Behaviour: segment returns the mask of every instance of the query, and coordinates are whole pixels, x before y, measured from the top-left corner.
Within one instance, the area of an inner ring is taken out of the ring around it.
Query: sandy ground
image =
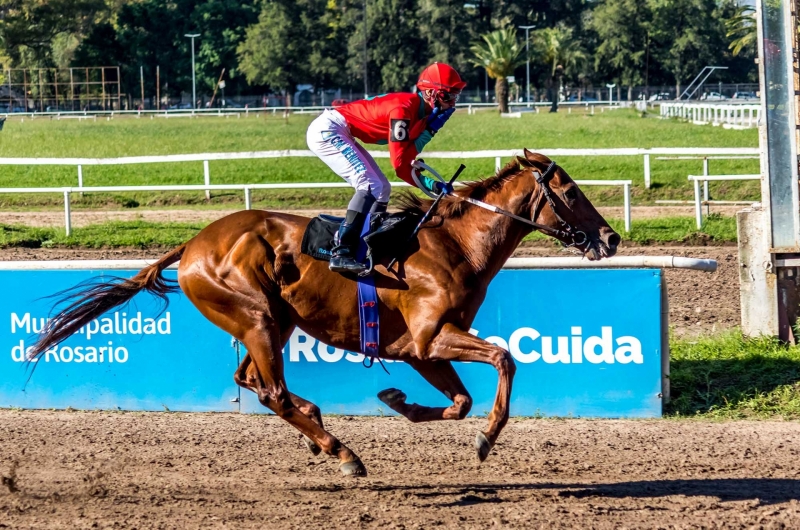
[[[79,227],[111,221],[122,221],[139,220],[153,222],[200,222],[216,220],[237,210],[227,209],[137,209],[127,210],[72,210],[71,215],[72,226]],[[14,211],[0,212],[0,224],[20,224],[30,226],[64,226],[64,212],[56,210],[44,211]],[[631,212],[631,218],[637,220],[663,217],[694,216],[694,205],[685,206],[633,206]],[[623,207],[601,207],[597,209],[605,218],[624,219]],[[724,205],[716,205],[712,207],[711,212],[723,215],[733,215],[744,206]],[[286,210],[287,213],[310,216],[322,213],[344,216],[344,210],[311,211],[307,210]]]
[[[479,465],[470,443],[485,419],[417,425],[400,418],[326,418],[327,427],[360,455],[370,474],[362,479],[340,477],[335,459],[310,455],[291,426],[273,417],[226,414],[28,412],[0,410],[0,469],[5,487],[0,486],[0,528],[299,528],[634,528],[797,528],[800,524],[800,465],[797,422],[511,420],[487,461]]]

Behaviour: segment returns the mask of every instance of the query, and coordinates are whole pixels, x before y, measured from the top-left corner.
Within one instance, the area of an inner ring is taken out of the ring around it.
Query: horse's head
[[[614,255],[621,240],[620,236],[612,229],[591,203],[564,169],[556,165],[548,158],[543,155],[531,152],[526,149],[523,157],[517,157],[524,171],[529,171],[531,179],[535,179],[536,186],[531,196],[530,215],[533,222],[553,229],[548,234],[581,251],[591,260],[597,260]]]

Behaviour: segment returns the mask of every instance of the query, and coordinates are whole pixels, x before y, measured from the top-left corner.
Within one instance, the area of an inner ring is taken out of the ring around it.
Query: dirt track
[[[292,428],[274,417],[216,414],[32,412],[0,411],[0,473],[9,478],[15,465],[14,493],[0,486],[0,528],[433,528],[524,528],[795,528],[800,526],[800,466],[797,423],[763,422],[511,420],[487,462],[479,466],[470,442],[486,420],[415,425],[398,418],[326,418],[327,427],[361,456],[371,475],[363,479],[341,478],[334,460],[309,454]]]

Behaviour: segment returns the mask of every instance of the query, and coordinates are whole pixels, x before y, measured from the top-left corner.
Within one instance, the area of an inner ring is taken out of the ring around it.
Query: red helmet
[[[420,75],[417,85],[419,91],[431,90],[442,91],[452,93],[459,93],[467,84],[461,80],[459,75],[454,68],[444,63],[435,62],[423,70]]]

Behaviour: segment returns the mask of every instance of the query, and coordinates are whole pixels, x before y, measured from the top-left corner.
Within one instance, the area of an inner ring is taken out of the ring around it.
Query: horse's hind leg
[[[421,374],[429,383],[440,391],[454,403],[449,407],[429,407],[416,404],[406,404],[406,394],[400,390],[393,388],[382,391],[377,396],[393,410],[404,416],[413,422],[421,422],[441,420],[452,420],[463,419],[471,409],[472,399],[452,365],[449,361],[442,361],[434,362],[416,359],[411,359],[406,362]]]
[[[292,400],[292,394],[288,391],[284,378],[279,326],[272,321],[264,318],[261,323],[248,331],[242,341],[245,345],[253,363],[257,369],[256,392],[260,402],[296,428],[327,454],[338,457],[340,461],[340,469],[344,475],[366,475],[366,470],[358,457],[348,448],[329,433],[313,419],[309,418]]]
[[[257,393],[258,384],[257,371],[248,352],[241,363],[234,376],[235,381],[239,386]],[[290,392],[290,398],[293,404],[304,414],[320,426],[324,428],[320,409],[314,404]],[[303,441],[306,446],[315,456],[320,454],[321,448],[311,439],[303,434]],[[286,339],[281,341],[284,346],[289,335]]]

